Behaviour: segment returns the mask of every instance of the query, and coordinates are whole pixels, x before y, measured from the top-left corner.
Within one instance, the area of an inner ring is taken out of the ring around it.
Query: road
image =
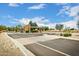
[[[79,56],[79,41],[75,40],[66,39],[64,38],[56,38],[58,39],[44,41],[38,41],[38,42],[26,45],[24,45],[24,46],[37,56]],[[38,38],[35,36],[38,40],[40,38]],[[27,36],[25,35],[25,37],[29,37]],[[21,35],[21,34],[20,33],[20,35]],[[16,36],[16,35],[15,34],[15,36]],[[22,34],[22,36],[23,36],[23,35]],[[14,38],[14,37],[13,36],[13,38]],[[34,40],[34,39],[33,38],[33,40]],[[41,38],[41,40],[42,40],[42,39]]]

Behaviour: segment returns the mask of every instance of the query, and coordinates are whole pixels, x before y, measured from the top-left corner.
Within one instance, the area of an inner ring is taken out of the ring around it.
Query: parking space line
[[[54,51],[67,56],[71,56],[68,54],[64,53],[60,51],[47,46],[39,43],[35,43],[46,48]]]

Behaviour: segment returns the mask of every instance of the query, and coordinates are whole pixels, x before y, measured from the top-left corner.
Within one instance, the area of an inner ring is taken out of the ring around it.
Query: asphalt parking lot
[[[74,40],[62,38],[60,38],[49,40],[43,41],[41,41],[45,39],[43,38],[41,38],[39,42],[38,40],[36,43],[29,44],[27,45],[23,45],[33,53],[38,56],[79,56],[79,41],[78,40]],[[34,37],[35,37],[35,39],[35,40],[38,39],[40,39],[35,36],[41,36],[36,34],[34,35],[30,34],[32,35],[24,34],[8,34],[9,36],[15,39],[20,38]],[[33,38],[29,40],[34,40]],[[49,37],[49,39],[50,39],[50,38]],[[75,38],[74,37],[74,39],[75,39]],[[25,43],[25,40],[24,41]]]
[[[14,33],[16,34],[8,34],[9,36],[15,39],[21,38],[25,38],[37,36],[42,36],[42,34],[28,34],[24,33],[26,34],[22,33],[18,33],[20,34]]]
[[[42,55],[40,56],[44,55],[49,56],[49,55],[52,56],[56,55],[54,56],[61,56],[59,55],[64,56],[62,55],[67,54],[71,56],[79,56],[79,41],[71,40],[67,39],[63,39],[61,38],[59,39],[51,40],[43,42],[37,42],[47,47],[52,48],[51,49],[49,49],[42,46],[34,43],[35,44],[26,45],[25,47],[29,49],[31,51],[37,55]],[[65,54],[59,54],[59,52],[54,51],[55,50],[62,52],[63,53]],[[53,50],[50,50],[53,49],[55,49]]]
[[[37,56],[66,56],[62,54],[55,51],[42,46],[35,43],[33,44],[26,45],[24,46]]]

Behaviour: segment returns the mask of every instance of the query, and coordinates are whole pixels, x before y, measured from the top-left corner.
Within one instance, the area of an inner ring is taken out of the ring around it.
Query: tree
[[[62,25],[64,24],[56,24],[55,28],[58,30],[62,30],[64,26]]]
[[[29,23],[30,26],[33,26],[33,24],[31,20]]]
[[[50,28],[49,30],[56,30],[54,28]]]
[[[36,32],[37,30],[35,29],[38,29],[38,26],[36,22],[34,22],[30,21],[29,24],[31,27],[29,30],[29,33],[31,31],[32,32]]]
[[[34,21],[33,26],[38,26],[36,22],[35,23]]]
[[[77,27],[79,30],[79,19],[77,22]]]
[[[45,31],[50,29],[49,28],[49,27],[45,27]]]
[[[45,31],[50,29],[48,28],[50,27],[44,26],[43,25],[42,30],[46,30]]]
[[[3,25],[0,25],[0,31],[8,29],[7,28],[7,27]]]
[[[34,27],[35,25],[35,27],[39,25],[35,24],[37,23],[35,22],[30,21],[29,24],[29,25]]]
[[[75,30],[75,28],[71,28],[70,30]]]
[[[8,32],[9,31],[13,31],[13,28],[11,27],[7,27]]]
[[[21,30],[22,26],[20,25],[16,25],[14,28],[15,31],[18,32]]]

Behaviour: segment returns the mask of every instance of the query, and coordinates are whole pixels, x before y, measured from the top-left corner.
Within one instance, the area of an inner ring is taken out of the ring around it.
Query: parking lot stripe
[[[59,53],[67,56],[71,56],[70,55],[62,52],[58,50],[54,49],[42,44],[38,43],[35,43],[41,46],[49,49]]]

